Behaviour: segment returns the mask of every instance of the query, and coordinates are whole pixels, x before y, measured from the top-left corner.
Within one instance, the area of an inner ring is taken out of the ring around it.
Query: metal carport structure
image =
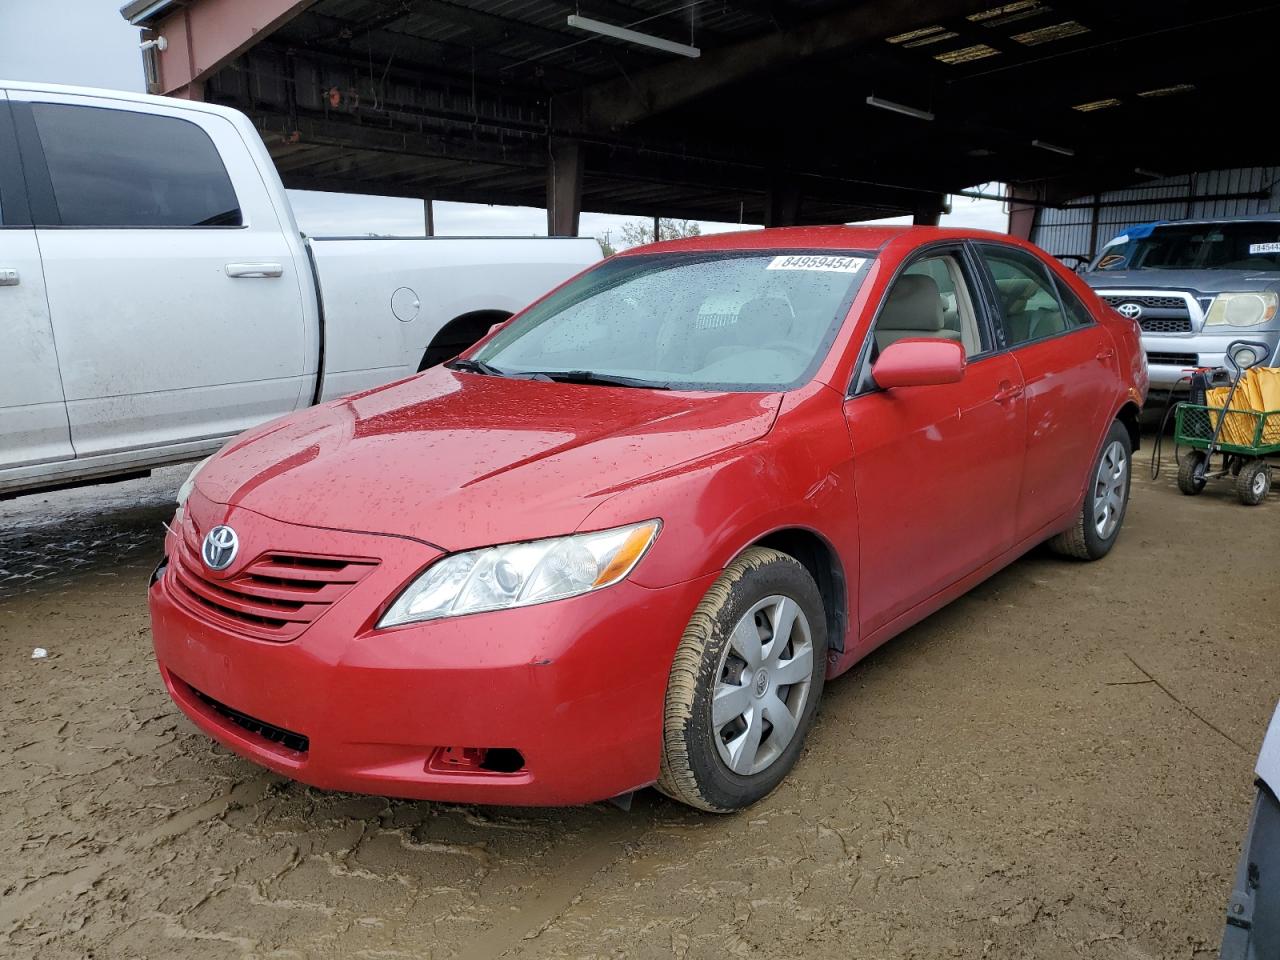
[[[929,0],[908,4],[780,0],[133,0],[121,12],[144,33],[147,66],[152,91],[229,103],[253,117],[289,187],[547,207],[550,233],[575,233],[580,210],[778,224],[836,222],[907,213],[922,222],[936,221],[946,194],[992,180],[1010,184],[1013,232],[1030,235],[1037,209],[1194,171],[1274,162],[1277,148],[1266,129],[1267,84],[1279,4],[1155,2]],[[568,23],[574,13],[698,48],[696,59],[583,32]],[[915,117],[867,103],[868,97],[914,109]]]

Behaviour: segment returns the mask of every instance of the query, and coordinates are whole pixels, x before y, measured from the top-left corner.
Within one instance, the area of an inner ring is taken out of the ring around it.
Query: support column
[[[1038,199],[1033,189],[1011,185],[1007,189],[1007,194],[1009,206],[1008,231],[1010,235],[1025,240],[1030,240],[1036,224],[1037,205],[1029,202]]]
[[[793,226],[798,224],[800,216],[801,196],[798,185],[792,181],[779,181],[770,186],[765,199],[764,227],[772,227]]]
[[[430,237],[435,237],[435,230],[433,200],[430,198],[425,198],[423,202],[424,204],[424,216],[425,236]]]
[[[919,196],[913,206],[912,215],[912,221],[914,225],[938,226],[942,213],[947,211],[947,204],[946,195],[940,194],[923,194]]]
[[[568,138],[552,137],[549,146],[547,200],[548,234],[552,236],[578,236],[583,180],[582,146],[580,142]]]

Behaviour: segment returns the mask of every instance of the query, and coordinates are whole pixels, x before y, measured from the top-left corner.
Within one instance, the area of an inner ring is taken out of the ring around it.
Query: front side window
[[[56,205],[63,226],[94,227],[184,227],[239,226],[242,222],[240,207],[225,168],[213,143],[201,127],[187,120],[130,111],[50,103],[34,103],[31,108],[48,167]]]
[[[984,245],[979,248],[993,278],[1000,305],[1006,343],[1012,347],[1062,333],[1075,326],[1064,313],[1054,282],[1045,266],[1034,255],[1013,247]]]
[[[874,354],[901,338],[931,338],[946,339],[961,343],[967,356],[973,356],[985,352],[990,346],[979,322],[961,265],[955,253],[948,253],[925,257],[912,263],[895,279],[877,318],[874,333]]]
[[[609,260],[558,291],[503,329],[471,357],[500,375],[545,375],[553,379],[626,379],[639,386],[742,391],[792,389],[812,376],[829,348],[869,267],[870,254],[801,250],[788,254],[730,252],[640,255]]]

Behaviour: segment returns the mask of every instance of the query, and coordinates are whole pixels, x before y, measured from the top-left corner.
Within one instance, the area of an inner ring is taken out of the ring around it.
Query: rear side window
[[[35,103],[31,108],[47,164],[57,209],[63,226],[96,227],[188,227],[241,226],[242,216],[230,179],[212,141],[198,125],[182,119],[127,111],[61,104]]]
[[[982,245],[980,252],[991,273],[999,299],[1007,344],[1012,347],[1059,334],[1077,325],[1067,319],[1057,292],[1057,288],[1046,267],[1034,255],[1013,247]]]
[[[1061,278],[1055,276],[1054,278],[1062,305],[1065,311],[1068,323],[1071,327],[1082,327],[1094,322],[1094,319],[1080,299],[1075,295]]]

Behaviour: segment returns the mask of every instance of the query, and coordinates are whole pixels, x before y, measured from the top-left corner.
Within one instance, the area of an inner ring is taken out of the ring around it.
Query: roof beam
[[[552,122],[568,130],[598,131],[622,128],[695,100],[729,86],[770,71],[783,69],[809,58],[837,53],[908,29],[991,5],[989,0],[921,0],[908,6],[864,2],[851,9],[821,17],[800,25],[736,44],[706,51],[699,60],[665,63],[646,72],[604,83],[581,92],[576,103],[562,98]]]

